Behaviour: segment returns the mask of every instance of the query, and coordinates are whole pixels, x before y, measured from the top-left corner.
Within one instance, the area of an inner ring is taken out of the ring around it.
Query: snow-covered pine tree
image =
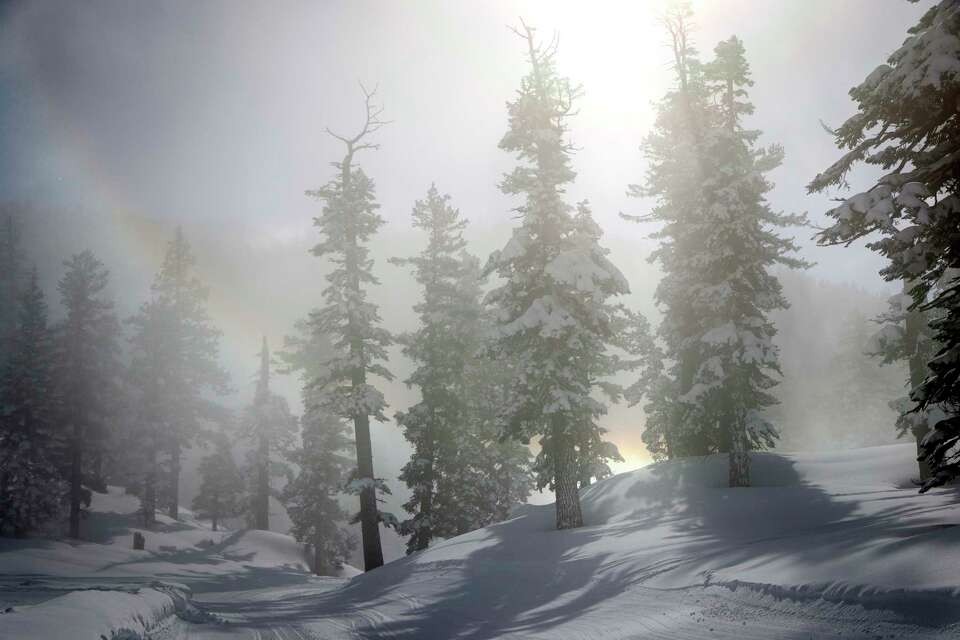
[[[945,412],[921,442],[921,456],[930,466],[930,474],[921,491],[943,484],[960,474],[960,306],[960,196],[957,192],[957,177],[960,172],[960,115],[956,97],[960,88],[960,4],[953,0],[941,0],[925,13],[900,47],[850,92],[858,111],[833,132],[842,157],[807,185],[810,193],[846,186],[849,170],[861,163],[878,167],[885,173],[867,189],[848,198],[827,213],[836,222],[818,236],[821,244],[849,244],[860,238],[871,238],[867,246],[890,261],[880,273],[888,281],[910,281],[911,308],[934,313],[930,326],[939,348],[927,364],[929,375],[910,392],[918,413],[939,407]]]
[[[522,195],[525,201],[515,209],[521,220],[504,249],[491,254],[485,272],[495,272],[505,281],[486,296],[497,313],[496,335],[488,350],[492,358],[515,362],[510,397],[502,412],[505,433],[522,440],[540,436],[539,486],[550,486],[556,493],[556,525],[560,529],[582,526],[578,489],[580,470],[577,447],[596,426],[595,420],[606,408],[591,395],[601,384],[601,378],[611,373],[608,347],[613,343],[612,317],[617,313],[609,298],[628,292],[628,283],[610,262],[594,236],[573,218],[572,207],[564,201],[565,187],[576,177],[569,158],[574,150],[567,138],[567,120],[579,90],[555,72],[556,42],[544,47],[535,43],[534,30],[525,25],[517,32],[526,43],[531,71],[523,78],[516,98],[508,104],[509,126],[499,148],[516,154],[522,163],[505,176],[500,188],[506,195]],[[584,205],[580,216],[589,217]]]
[[[394,264],[411,266],[424,298],[413,307],[420,321],[416,331],[400,338],[404,352],[417,366],[405,383],[419,390],[421,399],[407,410],[396,413],[396,420],[413,449],[410,461],[405,464],[399,477],[411,489],[411,499],[403,506],[413,517],[401,523],[401,533],[408,535],[407,553],[426,549],[435,535],[441,518],[453,515],[437,513],[437,493],[441,476],[457,462],[460,432],[466,430],[468,419],[463,383],[468,350],[476,347],[474,332],[481,312],[478,288],[461,289],[465,265],[471,258],[465,252],[466,243],[461,236],[467,222],[449,202],[449,196],[441,194],[432,184],[424,200],[418,200],[412,209],[413,227],[425,230],[428,238],[426,247],[418,257],[390,259]]]
[[[341,567],[354,546],[354,540],[341,525],[348,519],[348,513],[341,507],[339,499],[353,462],[349,451],[354,444],[349,438],[347,420],[327,411],[321,390],[313,382],[322,377],[322,363],[329,360],[332,348],[326,336],[313,332],[309,323],[300,322],[297,327],[299,334],[286,338],[284,350],[278,354],[288,373],[298,372],[301,378],[304,409],[299,446],[288,450],[286,457],[298,470],[296,476],[284,486],[281,498],[292,521],[291,535],[309,546],[313,555],[313,571],[318,575],[326,575]]]
[[[462,233],[467,221],[432,184],[424,200],[416,201],[413,210],[414,227],[425,230],[428,244],[418,257],[390,260],[396,264],[411,266],[424,297],[413,307],[419,318],[418,330],[401,338],[405,354],[418,365],[405,383],[419,390],[421,399],[407,410],[395,415],[413,449],[410,461],[403,467],[400,477],[413,492],[404,507],[413,517],[401,523],[401,532],[409,535],[407,549],[409,553],[427,548],[435,537],[451,537],[491,523],[503,509],[499,503],[528,486],[530,481],[503,495],[495,481],[512,481],[516,474],[505,467],[518,457],[511,451],[518,443],[494,446],[498,434],[482,424],[485,417],[479,404],[494,390],[478,369],[492,366],[476,358],[487,323],[482,305],[481,276],[477,259],[467,253]],[[489,458],[492,454],[506,456],[500,463]]]
[[[267,339],[264,335],[260,355],[260,363],[253,402],[246,410],[242,422],[242,435],[252,446],[248,459],[247,472],[250,491],[249,518],[252,528],[269,531],[269,498],[275,494],[271,481],[273,476],[289,474],[283,462],[285,452],[291,447],[296,436],[297,421],[291,412],[285,398],[270,391],[271,360]]]
[[[678,399],[691,390],[696,372],[705,358],[698,338],[702,327],[690,294],[701,278],[690,257],[700,252],[706,243],[704,233],[710,228],[703,220],[703,140],[708,98],[702,67],[692,40],[691,27],[692,12],[687,4],[679,4],[667,14],[664,21],[672,47],[676,85],[660,102],[654,129],[644,140],[642,146],[648,165],[645,182],[628,185],[628,197],[655,198],[656,204],[647,216],[623,216],[638,222],[655,222],[661,226],[650,236],[660,244],[647,260],[657,263],[663,275],[655,291],[655,300],[663,315],[656,332],[663,350],[653,343],[644,345],[648,357],[640,383],[631,388],[630,402],[637,403],[644,394],[647,399],[647,419],[643,439],[650,452],[668,458],[707,454],[716,449],[715,430]]]
[[[373,274],[367,243],[384,221],[377,211],[373,181],[358,167],[353,165],[356,152],[378,148],[368,138],[386,123],[381,119],[382,109],[372,104],[376,93],[363,89],[365,97],[365,121],[359,132],[349,137],[328,132],[347,147],[343,160],[334,163],[338,174],[324,186],[307,194],[323,202],[323,211],[314,221],[324,239],[311,250],[314,255],[328,258],[333,268],[326,278],[328,285],[323,292],[325,305],[311,313],[312,330],[333,340],[334,354],[314,384],[324,392],[316,399],[325,412],[354,421],[357,467],[354,480],[348,485],[359,493],[365,571],[383,565],[379,526],[382,518],[377,506],[376,492],[379,485],[374,475],[369,418],[385,423],[383,394],[367,381],[370,374],[389,381],[393,377],[383,364],[387,358],[386,348],[391,342],[390,334],[381,327],[378,307],[367,300],[366,288],[379,282]]]
[[[82,506],[89,503],[90,493],[84,485],[90,483],[93,453],[103,449],[106,434],[113,415],[121,371],[117,359],[120,328],[113,311],[113,303],[106,294],[110,274],[91,251],[84,251],[65,261],[66,272],[57,285],[66,317],[58,326],[55,344],[55,374],[61,411],[57,417],[60,447],[60,460],[69,483],[69,537],[79,538]],[[93,479],[99,485],[99,469],[94,469]]]
[[[742,128],[742,117],[753,112],[745,88],[752,85],[742,43],[734,37],[717,45],[715,60],[703,67],[696,59],[689,32],[689,11],[682,9],[667,21],[673,43],[678,86],[663,102],[655,131],[644,145],[651,164],[645,187],[631,187],[631,194],[655,196],[659,203],[649,218],[662,224],[656,235],[663,243],[651,258],[660,262],[665,275],[657,291],[658,302],[665,310],[660,332],[671,367],[672,384],[651,370],[642,386],[650,396],[654,430],[646,438],[656,450],[675,455],[694,455],[717,451],[730,452],[730,486],[749,486],[749,450],[771,445],[777,433],[763,416],[763,410],[777,402],[768,390],[777,383],[772,374],[779,374],[778,351],[772,340],[776,332],[768,313],[787,307],[778,279],[769,272],[775,267],[803,268],[806,263],[792,256],[797,248],[791,240],[778,236],[777,229],[804,224],[804,218],[772,212],[764,197],[772,187],[763,175],[779,165],[783,151],[777,146],[766,149],[755,146],[759,132]],[[673,411],[667,410],[664,394],[676,393]],[[664,357],[648,348],[661,370]]]
[[[467,298],[478,312],[470,314],[479,321],[470,331],[464,331],[463,337],[474,342],[466,352],[471,355],[465,361],[461,393],[465,401],[466,420],[458,433],[458,454],[445,469],[438,486],[436,512],[439,516],[433,531],[437,537],[451,538],[506,519],[514,507],[525,502],[534,487],[532,472],[532,455],[528,445],[513,438],[505,437],[500,414],[511,393],[510,388],[516,365],[505,356],[494,360],[484,357],[483,346],[493,333],[496,325],[491,310],[482,306],[482,284],[484,280],[479,262],[472,258],[464,262],[459,290],[472,292]]]
[[[764,176],[782,163],[783,150],[777,145],[762,149],[755,144],[761,132],[742,128],[742,117],[753,113],[753,105],[748,101],[746,88],[752,85],[742,43],[735,36],[716,45],[715,58],[703,70],[713,109],[708,118],[709,136],[703,143],[703,195],[706,244],[695,254],[688,257],[703,276],[688,293],[703,326],[699,340],[704,358],[694,375],[693,386],[682,399],[695,405],[695,411],[717,424],[720,449],[730,452],[730,486],[750,486],[749,450],[772,445],[777,432],[764,416],[764,409],[778,402],[769,392],[780,374],[779,350],[773,341],[776,331],[769,313],[788,307],[778,278],[770,272],[776,267],[805,268],[808,264],[794,256],[797,248],[793,241],[778,234],[779,229],[806,224],[804,216],[787,215],[773,211],[764,196],[773,186]]]
[[[904,280],[902,293],[892,296],[888,302],[888,309],[875,320],[881,328],[870,338],[866,353],[881,359],[883,364],[906,362],[908,367],[907,390],[912,389],[922,384],[928,373],[927,364],[932,358],[937,349],[930,324],[933,318],[931,311],[922,311],[913,305],[914,300],[910,293],[913,284]],[[930,422],[944,418],[939,407],[932,407],[920,412],[915,412],[908,396],[893,399],[888,405],[899,413],[896,425],[898,435],[902,436],[909,432],[916,440],[918,458],[922,453],[920,444],[930,429]],[[918,459],[919,481],[926,482],[930,476],[929,465],[922,459]]]
[[[47,306],[34,268],[16,306],[11,306],[19,312],[19,320],[11,337],[11,349],[0,378],[0,533],[22,537],[56,515],[64,493],[64,484],[53,462],[53,436],[57,397],[52,378],[53,338],[47,324]]]
[[[241,502],[243,491],[243,485],[241,473],[235,462],[229,439],[225,433],[218,433],[212,436],[214,451],[202,459],[198,469],[201,479],[201,483],[197,494],[192,501],[192,509],[196,512],[198,517],[211,519],[212,531],[217,531],[220,523],[226,518],[236,516],[241,510]]]
[[[166,249],[163,263],[152,284],[152,296],[156,303],[164,307],[169,325],[164,348],[170,351],[164,361],[170,369],[162,372],[169,394],[164,407],[165,437],[161,447],[168,459],[167,480],[164,494],[168,513],[173,519],[178,517],[181,464],[182,450],[190,446],[204,420],[208,420],[217,412],[209,398],[209,393],[226,393],[228,384],[228,375],[218,364],[220,331],[213,326],[206,308],[208,290],[196,276],[196,258],[182,230],[179,226]]]
[[[671,459],[676,452],[669,447],[674,428],[676,380],[671,376],[666,363],[666,356],[645,316],[627,310],[624,319],[624,327],[620,330],[622,349],[636,358],[636,367],[641,370],[638,379],[624,390],[624,397],[630,406],[635,406],[644,400],[645,427],[642,436],[644,444],[654,460]]]
[[[341,525],[348,519],[348,513],[340,506],[339,497],[348,471],[353,463],[348,453],[353,443],[349,438],[347,424],[341,417],[328,415],[318,404],[306,410],[301,422],[302,446],[288,452],[288,459],[298,467],[299,472],[283,489],[282,498],[292,522],[291,535],[309,546],[313,555],[313,572],[318,575],[329,575],[343,565],[354,545],[354,540]]]

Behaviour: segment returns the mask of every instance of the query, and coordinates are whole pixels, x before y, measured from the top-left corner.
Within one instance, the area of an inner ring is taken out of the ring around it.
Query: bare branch
[[[378,90],[378,85],[370,91],[361,81],[359,84],[364,97],[365,118],[364,123],[359,132],[352,136],[348,136],[336,133],[329,128],[325,128],[328,134],[346,145],[348,150],[348,155],[351,155],[357,151],[365,149],[378,149],[380,144],[369,142],[360,142],[366,137],[376,132],[384,126],[393,121],[382,119],[384,108],[375,104],[374,100]]]

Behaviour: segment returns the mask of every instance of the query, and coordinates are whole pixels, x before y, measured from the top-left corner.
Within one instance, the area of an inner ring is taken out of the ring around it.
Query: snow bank
[[[0,616],[0,638],[19,639],[33,638],[46,640],[109,639],[137,640],[166,623],[180,610],[184,609],[187,596],[186,592],[171,585],[157,585],[156,588],[144,588],[127,592],[121,591],[91,590],[75,591],[40,604],[15,610]]]

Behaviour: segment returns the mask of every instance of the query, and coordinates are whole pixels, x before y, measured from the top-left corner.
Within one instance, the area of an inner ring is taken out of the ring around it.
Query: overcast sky
[[[619,220],[617,212],[643,213],[651,204],[625,197],[627,184],[641,181],[646,167],[639,146],[653,121],[653,104],[672,84],[669,55],[658,19],[664,2],[351,1],[333,2],[242,1],[36,1],[0,3],[0,199],[30,202],[54,266],[40,265],[54,279],[62,256],[92,246],[113,271],[120,310],[128,314],[141,302],[173,225],[182,224],[198,250],[204,277],[212,286],[211,309],[224,334],[224,359],[234,375],[235,403],[249,400],[260,334],[276,343],[319,299],[324,265],[306,251],[318,239],[310,221],[319,209],[303,192],[326,182],[343,149],[323,129],[351,132],[362,122],[362,100],[357,81],[376,86],[390,124],[377,135],[382,150],[364,153],[359,162],[374,179],[387,223],[373,248],[382,285],[374,295],[391,329],[413,328],[411,277],[385,259],[417,252],[422,240],[409,226],[410,207],[434,181],[469,218],[472,250],[483,257],[508,239],[512,201],[500,194],[496,184],[514,160],[496,148],[506,126],[505,107],[525,70],[523,43],[506,28],[522,17],[544,35],[560,33],[559,71],[584,85],[585,94],[572,127],[579,176],[570,199],[590,198],[616,262],[632,282],[631,304],[652,316],[656,271],[645,263],[652,246],[645,229]],[[734,34],[743,39],[756,84],[750,93],[757,110],[749,125],[764,131],[762,142],[784,145],[787,162],[771,176],[778,185],[769,197],[776,209],[810,212],[813,223],[823,223],[827,196],[808,197],[803,186],[838,156],[819,121],[836,126],[852,111],[847,92],[893,51],[929,3],[897,0],[703,0],[696,3],[696,44],[706,60],[717,42]],[[803,229],[804,258],[817,262],[813,276],[881,292],[887,288],[876,275],[880,262],[867,251],[815,247]],[[620,408],[606,422],[633,465],[644,457],[639,440],[642,414]],[[398,429],[389,424],[377,430],[378,456],[398,468],[388,451],[401,450]],[[398,384],[386,389],[392,411],[406,407],[412,397]],[[393,369],[402,380],[410,365],[397,358]],[[282,387],[298,405],[293,382]]]

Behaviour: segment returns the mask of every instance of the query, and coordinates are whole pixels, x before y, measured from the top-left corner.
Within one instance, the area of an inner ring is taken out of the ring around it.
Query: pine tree
[[[764,415],[764,410],[778,402],[769,392],[780,374],[779,351],[773,341],[776,331],[768,315],[775,310],[788,308],[779,279],[770,272],[774,267],[805,268],[808,264],[792,256],[798,250],[792,240],[778,236],[778,229],[806,224],[803,216],[784,215],[771,209],[764,196],[773,186],[763,175],[780,165],[784,154],[781,147],[758,148],[755,143],[761,132],[742,128],[742,116],[753,113],[753,105],[746,100],[746,87],[752,86],[742,44],[735,36],[716,45],[715,58],[704,70],[712,105],[718,105],[711,119],[711,137],[704,147],[708,177],[703,186],[708,223],[707,244],[696,258],[704,278],[691,293],[705,327],[699,338],[707,355],[694,377],[694,389],[684,398],[700,402],[698,409],[717,421],[720,441],[730,457],[730,486],[750,486],[749,449],[772,445],[777,433]]]
[[[57,285],[67,317],[57,328],[56,354],[56,376],[62,405],[58,421],[60,425],[61,457],[69,483],[69,536],[79,539],[82,505],[89,504],[90,492],[83,486],[90,483],[92,462],[96,460],[92,453],[103,449],[105,437],[115,406],[113,402],[120,379],[120,368],[117,362],[119,327],[113,311],[113,304],[106,294],[110,274],[89,250],[73,256],[65,262],[66,272]],[[93,477],[99,476],[100,469],[93,468]]]
[[[538,485],[551,487],[556,493],[557,528],[562,529],[582,526],[578,489],[579,475],[578,444],[588,441],[605,406],[591,396],[615,364],[607,351],[614,341],[612,328],[617,311],[608,299],[628,292],[628,283],[608,259],[596,240],[599,233],[584,202],[575,218],[570,205],[564,201],[565,187],[576,177],[569,160],[574,147],[567,141],[567,120],[579,90],[555,72],[556,45],[537,46],[532,29],[525,25],[518,33],[527,46],[530,68],[514,101],[508,103],[509,129],[499,144],[501,149],[516,154],[522,163],[504,178],[500,189],[507,195],[524,195],[524,203],[515,209],[521,219],[506,247],[490,256],[485,272],[495,272],[506,282],[489,293],[486,300],[497,310],[496,336],[488,351],[493,358],[515,361],[510,396],[501,413],[506,433],[522,440],[539,435]]]
[[[166,430],[161,449],[166,453],[169,465],[166,492],[167,509],[170,517],[177,519],[179,504],[179,485],[182,451],[190,446],[204,420],[210,418],[216,411],[206,393],[226,393],[228,376],[218,363],[220,331],[213,326],[206,308],[208,290],[195,275],[196,259],[182,230],[179,226],[167,248],[163,263],[152,285],[152,293],[155,303],[165,308],[164,313],[169,324],[165,348],[170,351],[166,361],[170,368],[162,373],[168,385],[168,404],[161,409],[165,415]]]
[[[8,356],[14,349],[13,343],[19,319],[17,311],[20,293],[22,270],[21,265],[23,258],[20,243],[20,229],[17,221],[12,214],[7,214],[0,222],[0,272],[0,366],[2,366]]]
[[[329,359],[332,349],[326,336],[313,332],[308,323],[298,323],[298,335],[287,337],[284,351],[278,355],[286,365],[286,372],[299,372],[303,386],[304,413],[301,422],[300,446],[286,451],[287,459],[298,468],[298,473],[283,489],[281,498],[292,521],[291,535],[311,548],[313,555],[313,571],[318,575],[328,575],[342,566],[355,542],[341,526],[349,517],[338,501],[352,465],[348,452],[354,444],[348,437],[348,425],[342,417],[330,414],[326,409],[322,391],[312,384],[323,375],[321,363]]]
[[[764,197],[772,187],[763,175],[780,165],[783,150],[777,146],[765,149],[755,146],[760,133],[742,127],[742,117],[754,112],[745,88],[752,85],[742,43],[735,37],[716,45],[714,61],[702,67],[696,59],[688,33],[689,14],[681,9],[668,23],[674,40],[678,87],[662,104],[657,130],[646,142],[647,153],[652,165],[645,188],[633,187],[634,195],[655,195],[660,202],[650,218],[663,224],[657,236],[664,241],[652,258],[660,262],[666,275],[658,290],[658,302],[666,308],[662,333],[668,358],[675,362],[671,384],[655,374],[645,384],[658,396],[652,399],[657,431],[666,441],[654,448],[676,455],[704,454],[713,451],[730,452],[730,486],[749,486],[749,450],[772,445],[777,434],[763,412],[777,401],[769,392],[780,372],[770,312],[787,307],[778,279],[769,272],[775,267],[802,268],[807,264],[791,256],[797,246],[776,234],[779,228],[804,224],[804,218],[772,212]],[[664,395],[678,391],[673,411],[662,412]],[[672,414],[666,425],[659,421]]]
[[[53,338],[47,324],[47,306],[34,269],[15,309],[19,311],[19,321],[11,338],[11,351],[0,378],[0,533],[9,532],[18,537],[22,537],[56,515],[64,490],[64,484],[51,460],[56,411],[56,395],[52,376]]]
[[[209,518],[212,522],[212,530],[216,532],[223,519],[237,515],[241,511],[242,477],[235,462],[228,437],[221,432],[213,436],[214,451],[202,459],[198,469],[201,479],[199,490],[192,503],[192,508],[200,518]]]
[[[142,305],[137,315],[128,320],[132,332],[130,338],[130,362],[126,396],[130,399],[128,428],[125,432],[124,447],[127,452],[126,461],[133,475],[139,482],[138,492],[145,528],[153,526],[159,501],[162,453],[170,426],[170,408],[176,397],[176,383],[169,377],[173,367],[173,353],[168,342],[172,332],[173,316],[170,307],[154,299]]]
[[[649,215],[623,217],[639,222],[657,222],[661,228],[650,236],[659,241],[659,247],[649,256],[649,261],[658,263],[663,275],[655,291],[655,300],[664,316],[656,332],[663,349],[649,343],[644,348],[651,361],[644,365],[643,384],[632,386],[630,402],[637,403],[645,394],[648,401],[644,442],[652,453],[668,458],[707,454],[716,447],[713,430],[685,404],[676,400],[692,390],[696,373],[705,359],[698,338],[701,328],[691,292],[702,279],[691,258],[703,250],[710,224],[703,221],[703,184],[705,176],[703,143],[708,94],[702,67],[690,34],[691,9],[682,3],[666,16],[665,23],[671,43],[677,83],[660,103],[654,129],[644,140],[643,151],[649,163],[645,183],[628,185],[628,195],[632,197],[653,197],[657,202]]]
[[[284,453],[291,446],[296,434],[296,418],[292,415],[285,399],[270,391],[270,376],[271,368],[270,353],[266,337],[264,337],[260,354],[260,364],[253,403],[248,408],[245,414],[242,427],[243,436],[253,445],[247,469],[250,488],[250,524],[254,529],[269,530],[269,499],[274,493],[271,483],[272,476],[284,474],[288,471],[282,463]]]
[[[960,5],[953,0],[942,0],[930,8],[912,28],[903,44],[850,92],[858,111],[833,132],[842,157],[808,184],[809,192],[820,192],[835,187],[845,188],[850,170],[861,163],[880,167],[884,173],[868,190],[859,192],[826,213],[836,221],[818,237],[821,244],[849,244],[860,238],[869,238],[868,247],[890,261],[880,273],[886,280],[909,282],[909,295],[914,299],[909,309],[934,313],[930,326],[938,349],[927,364],[929,375],[910,391],[915,411],[922,414],[936,408],[944,413],[920,443],[921,457],[930,467],[930,477],[924,482],[921,492],[945,483],[960,474],[960,275],[960,255],[956,250],[960,236],[960,199],[957,193],[957,177],[960,167],[960,115],[955,105],[960,84],[960,55],[957,44],[960,33]]]
[[[357,467],[354,480],[348,485],[359,493],[365,570],[372,570],[383,564],[379,525],[382,518],[377,506],[376,492],[379,484],[374,474],[369,418],[385,423],[383,394],[367,381],[370,374],[390,381],[393,377],[382,363],[387,359],[386,347],[392,342],[389,333],[380,327],[380,317],[376,306],[367,300],[367,287],[378,283],[372,272],[373,263],[366,244],[384,222],[377,212],[379,205],[375,202],[374,183],[359,167],[353,167],[356,152],[378,148],[367,139],[385,123],[380,118],[383,110],[373,105],[374,92],[365,91],[365,122],[359,133],[351,137],[329,133],[347,147],[342,161],[333,164],[337,169],[337,175],[322,188],[307,193],[325,203],[321,215],[314,220],[324,239],[312,249],[315,256],[328,258],[334,268],[326,278],[329,284],[323,291],[325,306],[311,313],[312,331],[333,338],[335,354],[314,384],[324,392],[317,400],[327,413],[354,421]]]
[[[930,326],[934,315],[929,311],[922,311],[915,307],[910,292],[912,284],[907,280],[903,284],[903,293],[891,297],[888,302],[888,309],[875,320],[882,327],[870,340],[867,351],[870,355],[880,358],[883,364],[906,362],[908,367],[907,389],[912,389],[921,385],[928,374],[927,364],[938,349]],[[889,404],[899,414],[896,424],[898,435],[902,436],[908,432],[915,438],[918,458],[923,453],[920,444],[930,430],[930,424],[944,417],[939,407],[929,407],[921,412],[914,411],[908,395],[907,396],[894,399]],[[926,482],[930,477],[929,465],[922,459],[918,459],[919,482]]]
[[[477,357],[485,321],[481,300],[481,277],[477,259],[465,252],[466,244],[461,235],[467,223],[449,203],[449,196],[443,195],[432,185],[425,199],[415,203],[413,211],[414,227],[425,230],[428,244],[418,257],[390,260],[396,264],[412,266],[424,298],[413,307],[420,320],[419,330],[402,338],[405,354],[418,365],[406,382],[420,391],[421,399],[406,412],[398,412],[396,418],[413,448],[411,459],[403,468],[399,477],[413,492],[404,508],[414,516],[401,524],[401,532],[409,535],[407,553],[427,548],[434,537],[451,537],[489,523],[500,509],[499,505],[484,505],[483,497],[501,498],[495,486],[483,486],[493,470],[483,463],[497,433],[482,429],[481,415],[472,400],[490,391],[490,384],[478,386]],[[499,467],[499,476],[512,476]]]

